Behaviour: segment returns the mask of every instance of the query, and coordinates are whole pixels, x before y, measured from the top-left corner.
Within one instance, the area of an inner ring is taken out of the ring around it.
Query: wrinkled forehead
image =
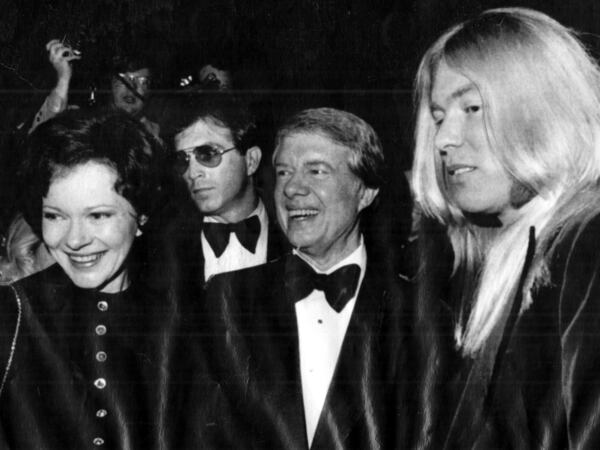
[[[345,162],[349,164],[352,157],[352,150],[347,146],[338,142],[326,133],[315,131],[297,131],[282,135],[273,154],[272,161],[274,165],[281,163],[293,161],[297,163],[305,163],[308,161],[315,161],[319,160],[337,164]]]

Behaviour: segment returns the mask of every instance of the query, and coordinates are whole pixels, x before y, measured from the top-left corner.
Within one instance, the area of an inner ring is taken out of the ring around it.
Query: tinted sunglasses
[[[201,145],[188,149],[180,150],[175,153],[175,167],[180,173],[184,173],[188,169],[190,158],[192,154],[197,162],[205,167],[212,168],[219,166],[222,160],[222,155],[237,148],[236,146],[226,149],[219,149],[209,145]]]
[[[128,72],[119,72],[116,77],[122,80],[127,80],[131,84],[137,87],[149,88],[151,84],[151,76],[133,75]]]

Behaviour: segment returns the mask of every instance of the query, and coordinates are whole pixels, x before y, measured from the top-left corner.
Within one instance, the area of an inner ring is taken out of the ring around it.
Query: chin
[[[290,233],[287,237],[289,241],[294,248],[304,249],[309,248],[315,243],[314,239],[310,239],[310,237],[299,235],[295,235],[294,233]]]
[[[75,285],[83,289],[93,289],[97,288],[107,281],[108,277],[103,274],[97,272],[91,273],[82,273],[77,271],[71,270],[67,270],[63,269],[67,275]]]
[[[85,289],[94,289],[100,286],[103,282],[104,281],[99,281],[96,279],[84,277],[80,277],[74,276],[76,277],[70,277],[74,284],[80,288]]]

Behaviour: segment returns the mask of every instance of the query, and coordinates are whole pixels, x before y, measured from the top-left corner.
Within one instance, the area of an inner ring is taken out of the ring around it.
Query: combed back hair
[[[244,154],[250,148],[257,145],[257,131],[256,120],[245,101],[237,96],[227,93],[216,93],[212,94],[191,94],[186,98],[178,113],[176,128],[178,133],[192,126],[199,121],[205,121],[229,130],[234,144],[240,153]]]
[[[588,202],[593,196],[580,193],[597,191],[600,169],[600,73],[596,64],[574,33],[543,13],[523,8],[493,9],[449,29],[427,51],[420,64],[416,80],[416,103],[417,111],[416,144],[413,171],[413,186],[417,203],[424,212],[447,226],[455,255],[455,271],[461,270],[475,280],[474,304],[465,327],[457,323],[456,343],[469,355],[480,349],[515,294],[524,262],[529,227],[535,227],[538,244],[533,265],[524,287],[525,308],[532,302],[529,292],[532,286],[544,283],[545,265],[551,253],[550,242],[558,230],[566,230],[584,215],[598,208],[598,201]],[[483,120],[492,152],[516,186],[536,197],[519,210],[519,218],[495,237],[484,252],[482,245],[482,230],[470,224],[460,210],[453,205],[445,189],[440,154],[433,144],[437,128],[431,113],[431,95],[437,70],[441,63],[465,77],[474,85],[482,99]]]
[[[331,108],[317,108],[304,110],[290,117],[278,130],[275,141],[275,151],[273,157],[274,162],[282,141],[287,137],[294,134],[309,133],[314,133],[322,135],[335,143],[351,150],[349,165],[352,172],[362,180],[365,185],[370,188],[379,188],[383,183],[384,157],[381,143],[374,129],[365,121],[352,113]]]
[[[42,124],[30,135],[25,143],[25,159],[20,170],[19,177],[22,189],[25,218],[34,231],[41,237],[42,200],[47,195],[50,185],[55,178],[64,175],[74,168],[92,161],[107,165],[116,171],[117,177],[114,189],[131,203],[137,214],[149,216],[159,203],[160,191],[160,162],[159,157],[163,152],[157,139],[149,133],[139,121],[124,112],[113,110],[94,112],[79,110],[69,110]]]

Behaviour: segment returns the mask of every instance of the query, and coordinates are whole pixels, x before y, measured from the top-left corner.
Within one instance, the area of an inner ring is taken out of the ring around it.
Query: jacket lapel
[[[256,299],[255,308],[264,310],[251,317],[254,321],[253,328],[262,343],[253,351],[259,362],[256,382],[264,387],[256,389],[258,396],[254,400],[263,407],[267,417],[266,422],[276,427],[275,431],[281,444],[281,448],[292,449],[307,449],[307,443],[300,371],[298,333],[294,303],[289,300],[286,294],[284,278],[285,257],[269,265],[277,269],[267,272],[269,279],[263,280],[263,285],[271,286],[267,298],[263,297]],[[259,288],[256,292],[264,292]]]
[[[526,257],[517,288],[515,297],[506,306],[501,317],[481,351],[479,355],[465,372],[461,380],[462,390],[457,407],[454,413],[444,448],[453,448],[459,441],[461,448],[473,447],[479,434],[465,431],[464,424],[469,422],[471,430],[484,427],[488,406],[494,396],[495,386],[502,364],[503,359],[519,318],[523,297],[522,293],[524,283],[534,256],[535,248],[535,231],[533,226],[530,230]]]

